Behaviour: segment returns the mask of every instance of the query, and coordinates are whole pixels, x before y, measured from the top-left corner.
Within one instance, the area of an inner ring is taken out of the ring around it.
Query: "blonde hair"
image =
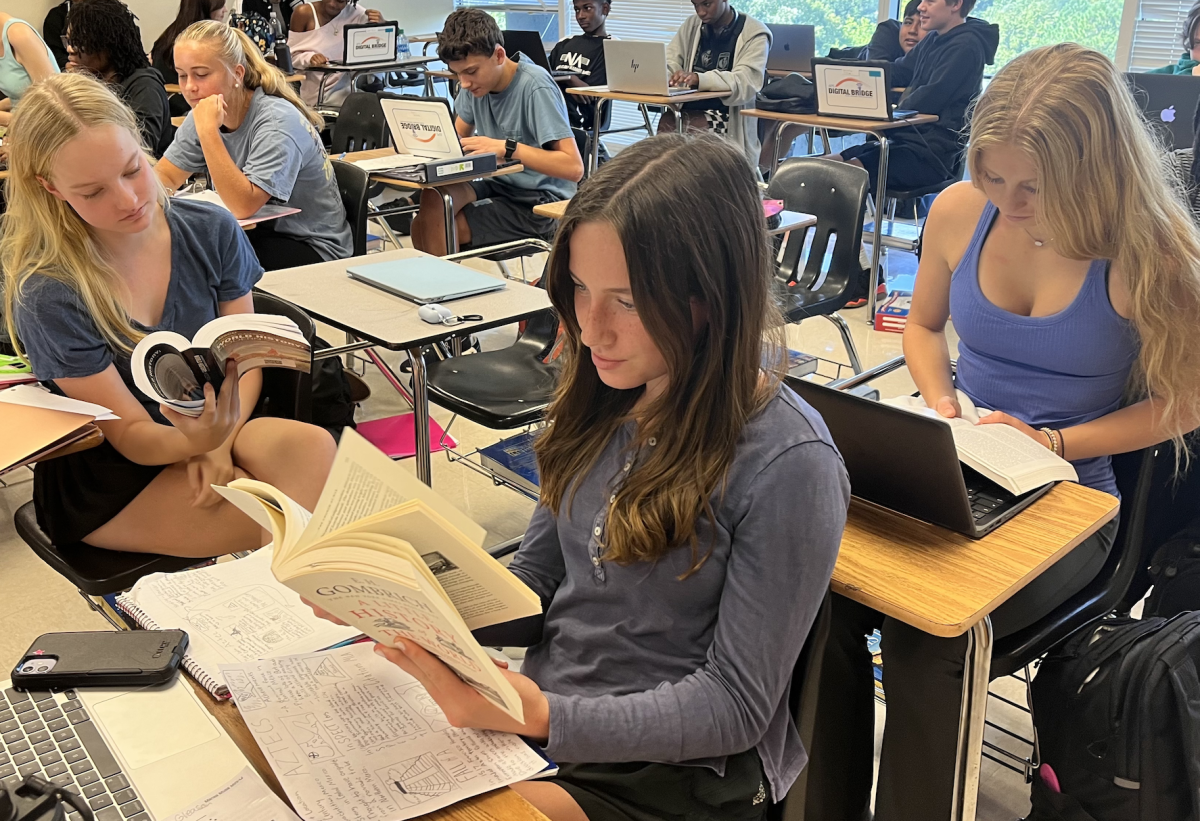
[[[261,88],[268,95],[288,100],[318,131],[325,124],[322,116],[305,104],[280,70],[266,61],[253,41],[242,31],[223,22],[209,19],[196,22],[189,26],[177,37],[175,44],[190,41],[209,45],[223,64],[231,71],[239,64],[246,70],[242,81],[248,92]]]
[[[102,336],[114,349],[128,351],[145,335],[134,327],[121,301],[122,278],[109,262],[89,226],[68,203],[48,192],[40,180],[55,180],[55,162],[62,147],[88,129],[108,125],[124,128],[145,151],[134,113],[103,83],[84,74],[62,73],[31,86],[14,114],[5,140],[9,151],[8,205],[0,234],[0,264],[4,272],[4,311],[9,335],[20,353],[13,312],[27,279],[38,274],[60,280],[76,291]],[[158,204],[167,207],[166,191],[158,184]]]
[[[1184,439],[1200,416],[1200,347],[1195,340],[1196,317],[1200,316],[1200,235],[1166,166],[1167,150],[1153,138],[1121,74],[1104,54],[1073,43],[1036,48],[1014,59],[997,74],[978,101],[971,120],[968,165],[976,187],[983,178],[982,156],[990,146],[1009,145],[1026,152],[1037,168],[1039,200],[1036,218],[1063,257],[1080,260],[1110,259],[1126,282],[1131,299],[1131,319],[1140,337],[1140,354],[1130,387],[1134,398],[1153,397],[1162,404],[1156,423],[1163,423],[1180,454],[1187,455]]]
[[[570,258],[570,239],[580,224],[598,222],[610,225],[622,242],[637,316],[666,362],[670,385],[642,412],[629,456],[633,466],[609,507],[604,548],[606,558],[621,564],[656,560],[677,547],[690,546],[694,572],[710,554],[699,543],[701,517],[716,525],[710,498],[724,483],[745,426],[776,393],[783,371],[784,323],[773,297],[773,255],[766,231],[758,187],[741,151],[719,137],[663,135],[633,143],[582,184],[561,222],[546,274],[547,291],[565,330],[563,364],[556,395],[547,412],[548,426],[536,445],[543,503],[557,515],[570,504],[581,477],[590,472],[618,429],[628,420],[644,388],[621,390],[604,385],[581,337]],[[705,306],[706,326],[693,337],[692,302]],[[681,233],[677,226],[688,223],[707,227],[698,233]]]

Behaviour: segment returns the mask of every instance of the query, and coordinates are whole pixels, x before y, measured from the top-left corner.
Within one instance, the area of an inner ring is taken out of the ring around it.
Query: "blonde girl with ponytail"
[[[1164,151],[1149,131],[1121,73],[1104,54],[1075,44],[1058,44],[1023,53],[999,71],[973,109],[967,155],[972,181],[957,183],[937,198],[926,221],[922,256],[903,342],[909,369],[925,401],[946,418],[962,414],[961,395],[991,411],[980,423],[1009,426],[1074,464],[1080,484],[1119,496],[1109,457],[1173,440],[1185,465],[1189,434],[1200,425],[1200,347],[1195,330],[1200,310],[1200,236],[1163,166]],[[874,716],[871,659],[863,636],[881,627],[888,705],[874,814],[879,821],[949,817],[967,638],[938,639],[837,596],[823,675],[808,805],[809,816],[833,820],[862,818],[870,805]],[[1010,636],[1039,621],[1088,585],[1106,563],[1116,532],[1115,520],[1069,552],[991,614],[995,638]],[[956,371],[952,371],[945,328],[951,315],[958,338]]]
[[[213,19],[189,25],[175,40],[174,57],[182,94],[192,108],[155,170],[163,185],[175,191],[194,174],[206,173],[227,207],[240,219],[250,217],[269,202],[299,208],[301,212],[259,225],[249,238],[263,266],[271,270],[348,257],[353,251],[352,235],[331,166],[317,130],[323,126],[323,118],[302,102],[280,71],[266,62],[245,33]]]
[[[112,550],[203,557],[260,547],[265,535],[210,488],[241,475],[275,483],[307,507],[315,504],[335,454],[332,438],[320,428],[285,419],[250,419],[262,386],[259,370],[239,376],[231,369],[218,397],[208,386],[200,418],[182,417],[146,398],[134,385],[130,368],[130,349],[147,333],[164,329],[191,338],[203,324],[225,314],[253,313],[252,287],[263,273],[239,225],[224,208],[192,201],[169,201],[156,178],[134,114],[104,83],[82,74],[57,74],[29,89],[5,138],[10,167],[0,246],[5,316],[9,334],[36,374],[59,394],[109,407],[118,418],[98,423],[106,440],[96,448],[37,464],[33,495],[39,524],[57,546],[83,543]]]

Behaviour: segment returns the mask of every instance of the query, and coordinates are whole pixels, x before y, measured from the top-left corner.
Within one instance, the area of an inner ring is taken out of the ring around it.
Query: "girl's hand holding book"
[[[233,433],[240,419],[240,397],[238,385],[239,377],[236,363],[230,359],[226,364],[225,380],[218,396],[210,384],[203,385],[205,407],[199,417],[191,417],[177,412],[165,404],[160,404],[160,410],[167,419],[188,441],[193,447],[193,455],[206,454],[224,445]]]

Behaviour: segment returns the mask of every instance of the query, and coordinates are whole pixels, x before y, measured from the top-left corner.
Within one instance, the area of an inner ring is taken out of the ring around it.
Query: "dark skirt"
[[[561,767],[559,774],[550,780],[565,789],[580,806],[590,821],[764,821],[769,804],[767,785],[757,750],[753,749],[727,758],[724,777],[707,767],[639,762],[612,764],[568,764]]]
[[[123,456],[106,440],[98,447],[37,463],[34,472],[34,502],[39,526],[55,545],[62,546],[76,543],[111,520],[136,498],[158,475],[166,466],[148,466],[136,464]]]

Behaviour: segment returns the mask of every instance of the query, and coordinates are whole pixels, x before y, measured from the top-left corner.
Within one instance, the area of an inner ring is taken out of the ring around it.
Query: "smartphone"
[[[52,633],[41,635],[23,655],[14,668],[11,676],[14,687],[20,690],[55,690],[83,687],[127,687],[163,684],[171,681],[175,676],[188,645],[188,634],[182,630],[137,630]]]

